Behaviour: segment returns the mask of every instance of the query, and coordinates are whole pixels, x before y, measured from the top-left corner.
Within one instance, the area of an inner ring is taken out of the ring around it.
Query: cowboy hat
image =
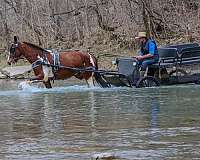
[[[138,36],[135,37],[135,39],[137,39],[147,37],[147,33],[145,32],[140,32],[139,31]]]

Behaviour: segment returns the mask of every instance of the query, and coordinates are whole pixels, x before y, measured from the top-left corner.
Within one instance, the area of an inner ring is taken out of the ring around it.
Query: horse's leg
[[[43,82],[46,88],[52,88],[52,86],[50,80],[46,81],[48,82]]]
[[[49,67],[46,65],[42,65],[43,72],[44,74],[44,79],[43,77],[44,82],[48,82],[49,72]]]
[[[93,76],[94,78],[93,74],[94,76],[94,73],[92,73],[89,79],[86,80],[86,82],[89,88],[91,88],[95,86]]]

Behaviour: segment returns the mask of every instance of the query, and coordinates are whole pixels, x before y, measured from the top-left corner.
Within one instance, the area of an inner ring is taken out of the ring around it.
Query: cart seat
[[[158,64],[154,64],[155,66],[157,65],[161,67],[168,67],[172,66],[177,63],[178,57],[177,49],[175,48],[164,48],[160,47],[162,48],[158,48],[159,59],[159,63]]]
[[[200,63],[200,47],[195,47],[191,48],[187,48],[182,50],[179,55],[180,58],[179,63],[182,64],[196,64]]]
[[[182,51],[183,50],[187,48],[190,48],[199,47],[199,44],[197,43],[186,43],[184,44],[178,44],[165,46],[162,48],[176,48],[179,55],[181,53]]]

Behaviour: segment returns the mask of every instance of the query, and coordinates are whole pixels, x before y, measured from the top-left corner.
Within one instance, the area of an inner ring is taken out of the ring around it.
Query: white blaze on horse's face
[[[12,44],[9,50],[8,56],[7,59],[8,64],[11,65],[14,61],[14,56],[16,51],[16,47],[15,44]]]
[[[9,65],[13,63],[18,62],[16,61],[20,58],[18,57],[21,57],[21,54],[18,50],[17,52],[18,44],[19,43],[13,43],[10,48],[9,53],[7,59],[7,61]]]
[[[10,50],[7,57],[7,62],[10,62],[10,58],[11,60],[10,55],[11,55]]]

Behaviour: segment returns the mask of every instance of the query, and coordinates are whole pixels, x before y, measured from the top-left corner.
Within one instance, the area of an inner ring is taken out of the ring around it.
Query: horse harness
[[[52,50],[45,50],[48,52],[52,55],[52,60],[53,64],[50,64],[49,59],[48,61],[47,57],[45,53],[43,57],[38,56],[38,59],[34,62],[32,64],[32,69],[33,69],[41,65],[46,65],[44,66],[50,67],[52,68],[52,72],[54,76],[54,78],[56,77],[56,73],[60,67],[60,54],[56,51],[53,52]]]
[[[52,60],[53,64],[50,64],[49,59],[48,61],[47,57],[45,53],[43,57],[38,56],[38,59],[34,62],[32,64],[32,69],[33,69],[41,65],[48,66],[46,67],[50,67],[52,68],[52,72],[55,80],[56,78],[56,73],[59,69],[60,68],[70,69],[76,72],[75,74],[77,75],[81,73],[82,71],[83,73],[83,70],[79,70],[76,68],[69,67],[63,66],[61,66],[60,61],[60,56],[59,52],[50,50],[45,50],[48,52],[52,55]],[[92,69],[90,66],[89,69],[97,70],[96,69],[96,67],[93,59],[91,55],[91,54],[88,53],[88,54],[90,58],[90,62],[92,65]]]
[[[59,53],[55,51],[55,53],[54,51],[52,56],[53,60],[52,58],[53,62],[52,70],[55,76],[56,71],[59,69],[60,63],[60,57]]]

